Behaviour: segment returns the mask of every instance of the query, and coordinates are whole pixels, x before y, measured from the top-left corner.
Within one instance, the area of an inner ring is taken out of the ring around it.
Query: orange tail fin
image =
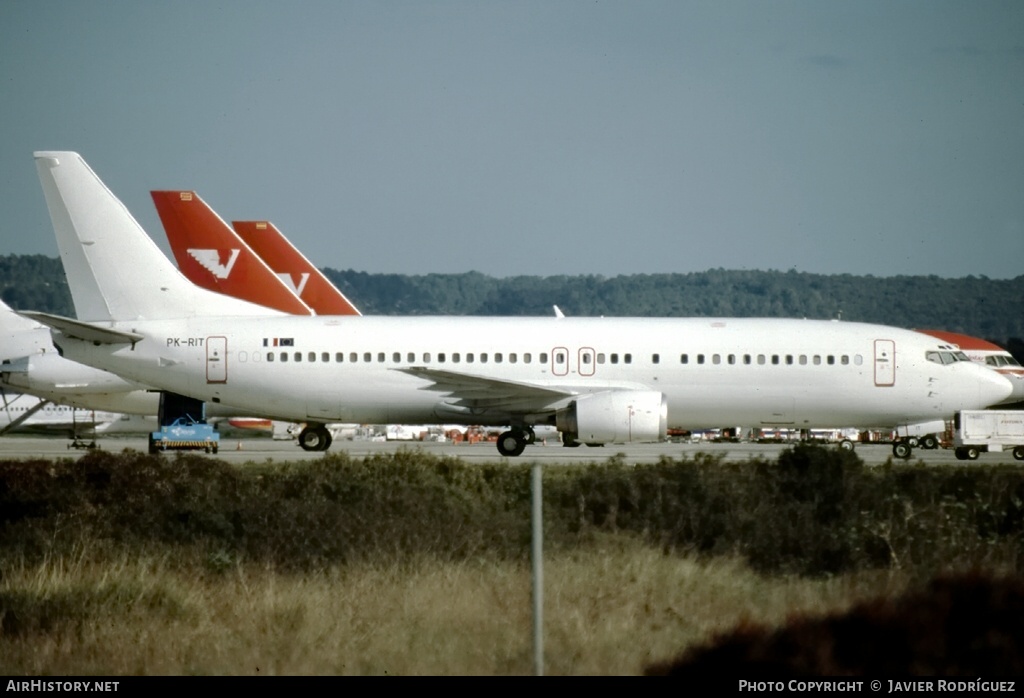
[[[358,310],[272,223],[264,221],[233,221],[232,225],[238,234],[303,301],[319,315],[361,315]]]
[[[180,270],[190,280],[198,286],[281,311],[298,315],[312,315],[312,311],[263,261],[194,191],[151,191],[152,196]]]

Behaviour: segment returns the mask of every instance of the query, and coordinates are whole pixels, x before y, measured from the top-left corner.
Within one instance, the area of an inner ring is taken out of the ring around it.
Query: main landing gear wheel
[[[1013,456],[1016,460],[1020,460],[1024,461],[1024,446],[1018,446],[1013,449]]]
[[[330,447],[332,440],[330,433],[324,425],[312,425],[304,427],[298,437],[299,444],[303,450],[310,451],[325,451]]]
[[[910,458],[912,454],[912,446],[906,440],[901,440],[894,443],[892,448],[893,454],[895,457],[906,460]]]
[[[502,433],[498,438],[497,443],[497,449],[502,456],[511,457],[515,457],[521,455],[529,441],[530,433],[522,430],[510,430]]]

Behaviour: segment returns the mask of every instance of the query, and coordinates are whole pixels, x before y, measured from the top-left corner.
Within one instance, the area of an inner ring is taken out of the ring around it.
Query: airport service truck
[[[974,410],[957,412],[954,419],[953,441],[955,457],[960,460],[976,460],[982,452],[997,452],[1011,450],[1016,460],[1024,460],[1024,410]]]

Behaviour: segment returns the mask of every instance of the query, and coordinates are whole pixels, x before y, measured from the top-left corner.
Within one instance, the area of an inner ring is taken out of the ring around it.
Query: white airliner
[[[327,448],[325,422],[512,424],[497,440],[501,455],[521,455],[536,424],[556,425],[567,444],[659,441],[672,428],[696,429],[731,423],[809,428],[839,424],[872,427],[922,422],[997,403],[1011,393],[1006,379],[969,361],[944,362],[939,340],[920,333],[881,325],[815,320],[706,318],[578,318],[291,316],[201,289],[188,282],[164,256],[121,203],[75,152],[38,152],[36,162],[77,313],[78,320],[41,313],[23,313],[51,327],[55,344],[65,356],[139,382],[217,404],[231,404],[282,420],[308,422],[299,439],[306,450]]]

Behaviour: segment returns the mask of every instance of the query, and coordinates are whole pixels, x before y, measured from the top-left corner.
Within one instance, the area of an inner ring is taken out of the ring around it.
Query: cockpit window
[[[985,361],[986,365],[996,367],[1006,367],[1004,366],[1020,367],[1021,365],[1015,358],[1008,356],[1000,356],[997,355],[993,356],[988,356]]]
[[[942,351],[926,351],[926,359],[932,362],[946,365],[961,361],[967,361],[971,360],[962,352]]]

